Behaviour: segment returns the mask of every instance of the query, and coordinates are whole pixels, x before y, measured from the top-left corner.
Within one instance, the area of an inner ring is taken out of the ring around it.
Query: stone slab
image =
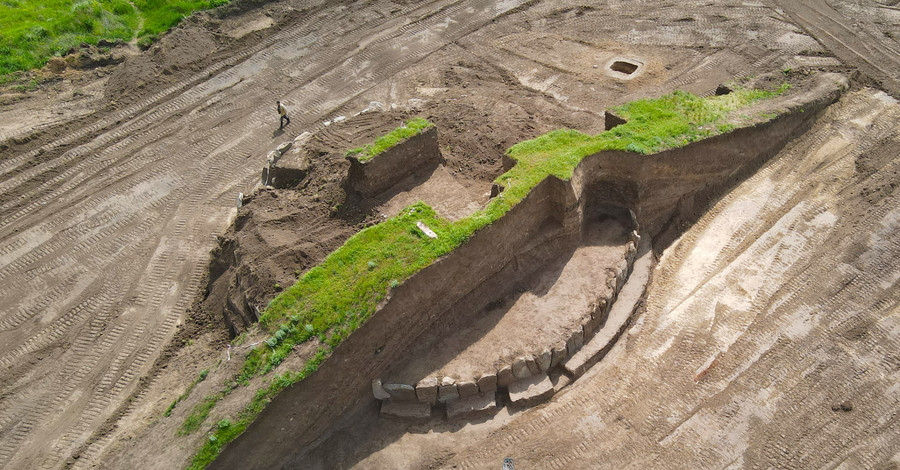
[[[551,367],[552,357],[552,352],[548,349],[544,349],[536,358],[536,362],[541,372],[545,372]]]
[[[483,393],[493,392],[497,390],[498,386],[498,380],[497,375],[493,373],[489,373],[482,376],[477,380],[477,384],[480,392]]]
[[[497,377],[498,381],[497,383],[499,387],[505,387],[514,382],[516,378],[513,373],[511,366],[505,366],[499,370]]]
[[[385,400],[391,397],[390,395],[383,387],[380,379],[374,379],[372,382],[372,389],[374,397],[379,400]]]
[[[465,398],[473,396],[479,393],[479,389],[477,385],[474,381],[462,381],[457,384],[457,388],[459,393],[460,398]]]
[[[529,406],[546,400],[553,396],[555,392],[553,385],[548,375],[544,374],[540,374],[515,382],[509,386],[509,393],[511,402],[515,406]]]
[[[457,387],[454,383],[453,385],[442,385],[438,387],[438,402],[445,403],[455,400],[459,398],[459,392]]]
[[[495,393],[480,393],[469,397],[456,400],[447,404],[447,415],[448,419],[474,418],[482,417],[491,414],[497,406]]]
[[[512,365],[512,372],[516,379],[523,379],[531,376],[532,374],[528,366],[524,357],[520,357],[515,359]]]
[[[421,380],[416,386],[415,390],[418,401],[431,404],[436,403],[438,391],[438,382],[437,378],[432,377]]]
[[[393,400],[402,401],[417,401],[417,398],[415,388],[410,385],[404,384],[384,384],[383,386],[384,390],[388,392]]]
[[[530,354],[525,356],[525,362],[532,376],[533,375],[538,375],[541,371],[538,365],[534,356]]]

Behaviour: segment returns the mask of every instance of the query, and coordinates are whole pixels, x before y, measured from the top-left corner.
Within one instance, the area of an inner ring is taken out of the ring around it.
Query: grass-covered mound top
[[[157,35],[176,25],[180,20],[196,11],[215,7],[226,3],[230,0],[103,0],[1,0],[0,5],[0,83],[8,81],[15,72],[41,67],[53,56],[59,56],[82,43],[96,44],[101,39],[130,41],[136,38],[147,44]]]
[[[413,118],[403,123],[397,128],[385,135],[378,138],[371,144],[350,150],[347,154],[348,156],[357,155],[357,159],[361,162],[369,160],[381,153],[395,146],[404,140],[419,134],[433,126],[434,124],[422,118]]]
[[[517,164],[495,181],[508,188],[471,217],[454,222],[441,218],[427,205],[418,203],[405,209],[397,216],[359,232],[270,303],[260,318],[260,326],[272,336],[251,351],[246,358],[241,372],[231,383],[232,388],[271,371],[300,343],[316,339],[322,344],[318,354],[299,371],[286,371],[271,378],[267,387],[258,390],[252,402],[225,427],[214,427],[204,446],[195,457],[190,468],[203,468],[216,457],[224,444],[239,435],[274,396],[286,387],[306,378],[353,331],[369,319],[388,292],[417,272],[464,243],[478,230],[497,220],[519,202],[541,181],[551,175],[568,180],[578,163],[586,156],[606,150],[620,150],[648,154],[686,145],[691,142],[727,131],[733,127],[726,124],[726,114],[783,92],[784,88],[772,92],[739,89],[728,95],[704,98],[680,91],[660,98],[635,101],[615,109],[629,121],[609,131],[594,136],[571,130],[558,130],[518,144],[507,151]],[[217,401],[229,393],[231,388],[205,399],[185,421],[185,427],[198,428]],[[423,222],[437,234],[437,238],[426,237],[416,226],[417,221]]]

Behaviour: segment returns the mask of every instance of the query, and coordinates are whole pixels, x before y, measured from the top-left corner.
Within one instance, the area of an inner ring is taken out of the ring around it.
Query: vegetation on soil
[[[63,55],[70,49],[83,43],[96,44],[102,39],[111,40],[121,39],[127,42],[136,39],[143,44],[148,44],[159,34],[178,24],[182,19],[195,11],[212,8],[226,3],[230,0],[101,0],[0,0],[0,82],[9,81],[15,72],[41,67],[52,57]]]
[[[163,416],[169,417],[174,409],[177,405],[179,403],[189,396],[193,389],[208,376],[209,370],[205,369],[199,373],[198,378],[193,381],[186,390],[173,401],[169,406],[165,412]]]
[[[398,144],[404,140],[419,134],[425,130],[433,126],[434,124],[422,118],[415,118],[400,124],[402,125],[389,133],[377,139],[371,144],[351,150],[347,153],[348,156],[358,154],[358,161],[363,162],[369,160],[377,155]]]
[[[202,469],[215,458],[223,446],[240,434],[278,392],[310,375],[349,334],[365,322],[389,292],[415,273],[464,243],[478,230],[497,220],[523,199],[536,185],[549,176],[568,179],[579,162],[586,156],[606,150],[617,150],[648,154],[680,146],[732,129],[725,121],[729,112],[783,92],[787,87],[774,91],[739,89],[727,95],[704,98],[680,91],[660,98],[634,101],[616,109],[628,122],[609,131],[592,136],[573,130],[557,130],[514,146],[507,152],[518,164],[495,180],[507,189],[470,217],[454,222],[441,218],[427,204],[418,203],[406,208],[397,216],[359,232],[270,303],[260,318],[260,327],[271,333],[269,339],[248,354],[235,383],[246,384],[253,378],[271,371],[299,344],[317,338],[324,343],[301,372],[277,374],[230,426],[216,428],[192,462],[190,468]],[[182,429],[199,427],[195,422],[205,420],[212,406],[207,407],[208,396],[186,420]],[[439,236],[435,240],[425,236],[415,225],[421,220]],[[227,391],[213,396],[213,406]]]

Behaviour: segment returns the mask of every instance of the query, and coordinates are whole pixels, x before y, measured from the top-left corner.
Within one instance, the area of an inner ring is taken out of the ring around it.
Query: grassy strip
[[[276,376],[241,414],[237,422],[225,430],[217,429],[192,461],[190,469],[202,469],[217,456],[223,445],[236,437],[247,427],[236,423],[250,423],[275,393],[311,374],[339,343],[370,317],[389,290],[463,243],[477,230],[495,221],[524,198],[533,187],[550,175],[568,180],[581,158],[605,150],[623,150],[646,154],[680,146],[731,129],[722,123],[728,112],[781,93],[785,88],[772,92],[741,90],[720,97],[702,98],[680,91],[660,98],[635,101],[617,109],[629,122],[599,135],[591,136],[572,130],[558,130],[513,146],[507,153],[518,162],[515,167],[496,180],[508,188],[480,211],[458,222],[450,222],[437,216],[433,209],[420,202],[405,209],[397,216],[359,232],[270,303],[260,319],[260,326],[273,333],[264,346],[251,350],[236,381],[243,384],[278,365],[299,344],[316,336],[327,345],[301,372]],[[414,224],[421,220],[439,235],[437,239],[427,238]]]
[[[215,459],[225,444],[233,440],[245,430],[276,395],[289,386],[302,380],[317,370],[319,366],[331,353],[330,348],[322,347],[313,358],[309,360],[301,371],[294,373],[289,372],[282,375],[275,376],[270,382],[268,386],[257,391],[250,403],[238,416],[234,422],[227,420],[220,420],[212,434],[208,436],[204,445],[194,457],[187,469],[192,470],[199,470],[204,468]]]
[[[414,136],[433,126],[434,124],[422,118],[414,118],[404,123],[398,128],[383,136],[376,139],[374,143],[365,146],[350,150],[346,155],[360,154],[358,158],[360,162],[366,161],[394,146],[406,139]]]
[[[0,84],[15,78],[16,72],[42,67],[52,56],[59,56],[82,43],[96,44],[101,39],[113,40],[120,39],[127,41],[137,38],[146,46],[159,34],[168,30],[194,11],[212,8],[226,3],[230,0],[134,0],[133,5],[126,0],[1,0],[0,5]],[[143,27],[138,29],[143,20]]]
[[[208,369],[203,369],[199,374],[198,378],[193,381],[185,391],[180,395],[171,403],[167,409],[164,414],[165,418],[171,416],[171,413],[177,405],[179,403],[189,396],[192,391],[196,385],[205,380],[208,375],[209,371]]]

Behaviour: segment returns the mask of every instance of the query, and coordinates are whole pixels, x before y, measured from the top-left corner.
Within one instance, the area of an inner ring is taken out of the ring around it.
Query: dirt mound
[[[159,42],[148,49],[147,53],[131,56],[111,74],[106,89],[106,96],[112,98],[133,93],[137,90],[154,89],[187,78],[187,72],[199,70],[212,55],[227,45],[228,41],[201,24],[189,24],[178,28],[163,37]]]

